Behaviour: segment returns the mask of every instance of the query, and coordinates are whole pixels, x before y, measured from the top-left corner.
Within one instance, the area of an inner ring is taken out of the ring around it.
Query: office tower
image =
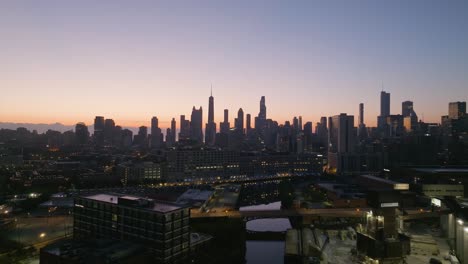
[[[305,150],[312,151],[313,131],[312,133],[313,127],[313,123],[311,122],[306,122],[303,127],[304,141],[304,146]]]
[[[296,131],[300,130],[299,129],[299,121],[297,117],[294,117],[293,120],[293,129]]]
[[[172,132],[170,128],[167,128],[166,131],[166,137],[165,139],[166,143],[166,147],[172,147],[174,143],[172,140]]]
[[[323,127],[327,129],[327,118],[325,117],[321,117],[320,122],[320,123]]]
[[[414,110],[412,101],[405,101],[403,102],[402,103],[402,109],[403,123],[404,129],[408,132],[412,131],[412,130],[416,129],[416,128],[418,124],[418,119],[417,115]]]
[[[359,116],[358,120],[359,118],[358,123],[359,125],[363,125],[364,123],[364,105],[365,104],[361,103],[359,105]]]
[[[385,130],[386,124],[386,117],[390,115],[390,93],[386,93],[385,91],[381,91],[380,102],[380,115],[378,116],[377,125],[379,129],[384,130]]]
[[[159,127],[158,122],[158,118],[154,116],[151,120],[151,140],[150,138],[151,143],[151,147],[155,149],[159,149],[161,146],[161,130]]]
[[[364,122],[364,105],[365,104],[361,103],[359,105],[359,111],[358,124],[358,128],[357,132],[358,134],[359,140],[365,140],[368,136],[367,130],[366,126]]]
[[[224,118],[223,122],[220,123],[220,132],[226,134],[229,132],[230,126],[229,120],[228,117],[228,109],[224,109]]]
[[[132,131],[128,129],[124,129],[122,132],[122,141],[121,143],[122,147],[127,148],[131,147],[133,142],[133,133]]]
[[[139,146],[143,148],[147,148],[148,146],[148,140],[147,136],[148,134],[148,130],[146,126],[140,126],[138,132],[137,138],[137,142],[136,142]]]
[[[262,96],[260,102],[260,110],[258,115],[255,119],[255,128],[261,137],[264,138],[265,134],[266,120],[266,111],[265,96]]]
[[[244,114],[242,109],[241,107],[238,111],[238,114],[236,119],[235,120],[235,126],[236,130],[241,131],[243,134],[244,126]]]
[[[321,117],[320,122],[317,123],[315,132],[319,143],[319,148],[320,148],[322,152],[326,152],[328,149],[328,135],[327,122],[327,118],[325,117]]]
[[[329,118],[328,128],[328,150],[329,170],[340,174],[343,173],[351,173],[359,171],[358,157],[355,152],[355,139],[354,120],[354,116],[349,116],[346,114],[341,114]]]
[[[73,227],[73,233],[74,239],[79,240],[108,239],[130,241],[143,245],[154,254],[156,263],[183,263],[181,260],[187,257],[189,253],[190,243],[189,223],[190,219],[190,211],[188,207],[141,197],[116,194],[99,193],[98,194],[76,198],[74,202]]]
[[[267,116],[266,113],[265,96],[263,96],[261,97],[260,106],[260,110],[259,115],[258,115],[260,119],[262,119],[266,120]]]
[[[89,133],[88,128],[85,123],[79,122],[81,123],[77,123],[75,127],[75,133],[76,143],[79,145],[83,145],[88,143]]]
[[[209,100],[208,119],[208,123],[206,123],[205,134],[205,144],[209,146],[213,146],[215,144],[216,130],[216,124],[214,121],[214,98],[211,93]]]
[[[450,102],[449,105],[449,118],[452,119],[459,119],[462,117],[466,116],[466,102]]]
[[[171,123],[171,140],[173,144],[176,142],[176,122],[175,118],[172,118]]]
[[[104,142],[106,145],[111,145],[112,143],[113,138],[113,134],[115,127],[115,123],[113,119],[105,119],[104,124],[104,128],[103,132]]]
[[[104,143],[104,132],[105,124],[104,117],[102,116],[96,116],[94,122],[94,140],[96,145],[98,146],[102,146]]]
[[[302,120],[302,116],[299,116],[299,129],[297,130],[302,131],[303,129]]]
[[[354,137],[354,116],[349,116],[346,114],[341,114],[329,118],[329,151],[333,152],[342,153],[350,152],[354,151],[355,144]]]
[[[246,134],[250,134],[251,130],[252,130],[251,123],[251,114],[247,114],[246,117]]]
[[[382,91],[381,94],[381,105],[380,116],[389,116],[390,114],[390,93],[388,93],[384,91]]]
[[[180,118],[180,127],[179,138],[179,142],[183,142],[189,140],[190,140],[190,121],[185,119],[185,115],[181,115]]]
[[[104,130],[105,123],[104,118],[103,116],[96,116],[94,122],[94,131],[100,131]]]
[[[194,107],[193,107],[191,116],[190,127],[190,138],[194,143],[199,144],[203,143],[203,137],[202,126],[203,122],[202,113],[202,107],[200,106],[199,110]]]

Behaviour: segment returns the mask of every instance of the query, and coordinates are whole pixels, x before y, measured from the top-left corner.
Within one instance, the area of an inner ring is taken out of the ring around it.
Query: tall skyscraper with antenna
[[[209,146],[213,146],[215,144],[216,130],[216,124],[214,121],[214,98],[212,95],[212,90],[211,88],[211,93],[209,98],[208,117],[208,122],[206,123],[205,132],[205,144]]]

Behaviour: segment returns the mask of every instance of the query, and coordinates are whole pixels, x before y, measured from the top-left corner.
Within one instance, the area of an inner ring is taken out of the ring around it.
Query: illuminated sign
[[[392,203],[381,203],[381,207],[383,208],[394,207],[398,207],[399,205],[399,203],[398,202],[394,202]]]
[[[436,198],[432,198],[431,200],[431,204],[438,207],[441,207],[441,200]]]

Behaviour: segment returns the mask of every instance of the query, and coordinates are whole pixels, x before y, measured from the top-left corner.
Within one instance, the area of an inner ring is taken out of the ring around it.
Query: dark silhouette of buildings
[[[203,142],[203,130],[202,132],[203,116],[202,107],[200,106],[199,110],[194,107],[193,107],[191,116],[190,127],[190,140],[195,144],[202,144]]]
[[[209,99],[208,118],[208,122],[206,123],[205,134],[205,144],[209,146],[213,146],[215,144],[216,130],[216,124],[214,121],[214,98],[211,93]]]

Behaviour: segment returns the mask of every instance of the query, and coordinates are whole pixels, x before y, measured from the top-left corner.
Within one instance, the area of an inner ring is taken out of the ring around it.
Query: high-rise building
[[[117,194],[112,194],[103,193],[76,198],[74,202],[74,214],[73,235],[76,240],[97,239],[106,239],[130,241],[141,244],[148,248],[153,254],[157,263],[179,263],[188,256],[190,248],[190,234],[189,227],[190,211],[188,207],[157,201],[147,198]]]
[[[267,115],[266,110],[265,96],[262,96],[260,102],[260,110],[258,115],[255,119],[255,128],[259,135],[264,138],[265,136],[265,128],[267,124],[265,123],[267,122],[266,119]]]
[[[140,126],[138,132],[136,143],[141,147],[143,148],[147,148],[148,146],[148,128],[145,126]]]
[[[358,123],[359,125],[363,125],[364,123],[364,105],[365,104],[361,103],[359,105],[359,116],[358,120],[359,118]]]
[[[336,173],[351,173],[359,171],[359,166],[358,157],[355,152],[355,142],[354,116],[350,116],[346,114],[341,114],[329,118],[328,129],[329,144],[328,148],[328,158],[329,164],[328,166],[331,171],[335,170]]]
[[[364,105],[365,104],[361,103],[359,105],[358,129],[357,131],[359,139],[362,140],[366,139],[368,135],[366,126],[364,122]]]
[[[381,96],[380,101],[381,99],[381,105],[380,116],[389,116],[390,114],[390,93],[384,92],[386,91],[381,91]]]
[[[176,141],[176,122],[175,118],[172,118],[171,123],[171,140],[174,145]]]
[[[166,131],[166,135],[165,139],[166,143],[166,147],[172,147],[174,143],[172,140],[172,132],[170,128],[167,128]]]
[[[377,125],[379,129],[384,130],[385,130],[386,123],[386,119],[390,114],[390,93],[384,92],[386,91],[381,91],[380,102],[380,115],[378,116]]]
[[[355,147],[354,126],[354,116],[350,116],[346,114],[341,114],[329,118],[329,151],[332,152],[342,153],[353,152]]]
[[[244,126],[244,113],[241,107],[238,111],[238,114],[236,119],[235,120],[235,126],[236,130],[241,131],[243,134]]]
[[[194,143],[199,144],[203,143],[203,134],[202,127],[203,121],[202,107],[200,106],[199,110],[194,107],[193,107],[191,116],[190,127],[190,138]]]
[[[414,110],[412,101],[406,101],[402,102],[402,109],[403,123],[404,129],[408,132],[412,131],[413,130],[417,127],[418,123],[418,119],[417,115]]]
[[[228,115],[228,109],[224,109],[224,118],[223,122],[220,123],[220,132],[226,134],[229,132],[230,126]]]
[[[104,143],[104,132],[105,124],[104,117],[102,116],[96,116],[94,122],[94,140],[96,145],[98,146],[102,146]]]
[[[151,120],[151,140],[150,138],[152,148],[159,149],[161,146],[161,130],[159,127],[158,123],[158,119],[155,115]]]
[[[208,119],[208,123],[206,123],[205,134],[205,144],[209,146],[213,146],[215,144],[216,130],[216,124],[214,121],[214,98],[211,93],[209,100]]]
[[[301,131],[303,130],[302,116],[299,116],[299,121],[298,126],[299,124],[298,130]]]
[[[115,127],[115,123],[113,119],[105,119],[104,129],[103,134],[104,132],[104,141],[106,145],[111,145],[112,143],[113,138],[113,134]]]
[[[75,127],[75,133],[76,143],[79,145],[83,145],[88,143],[89,135],[88,127],[87,127],[85,123],[79,122],[81,123],[77,123]]]
[[[104,117],[102,116],[96,116],[94,122],[94,131],[100,131],[104,130],[105,124]]]
[[[297,117],[294,117],[293,120],[293,129],[296,131],[300,130],[299,129],[299,121]]]
[[[450,102],[449,105],[449,118],[452,119],[458,119],[462,117],[466,116],[466,102]]]
[[[251,130],[252,130],[251,123],[251,114],[247,114],[246,117],[246,134],[250,134]]]
[[[190,121],[185,119],[185,115],[181,115],[180,118],[180,127],[179,138],[179,142],[182,142],[190,140],[190,135],[191,131],[190,126]]]

